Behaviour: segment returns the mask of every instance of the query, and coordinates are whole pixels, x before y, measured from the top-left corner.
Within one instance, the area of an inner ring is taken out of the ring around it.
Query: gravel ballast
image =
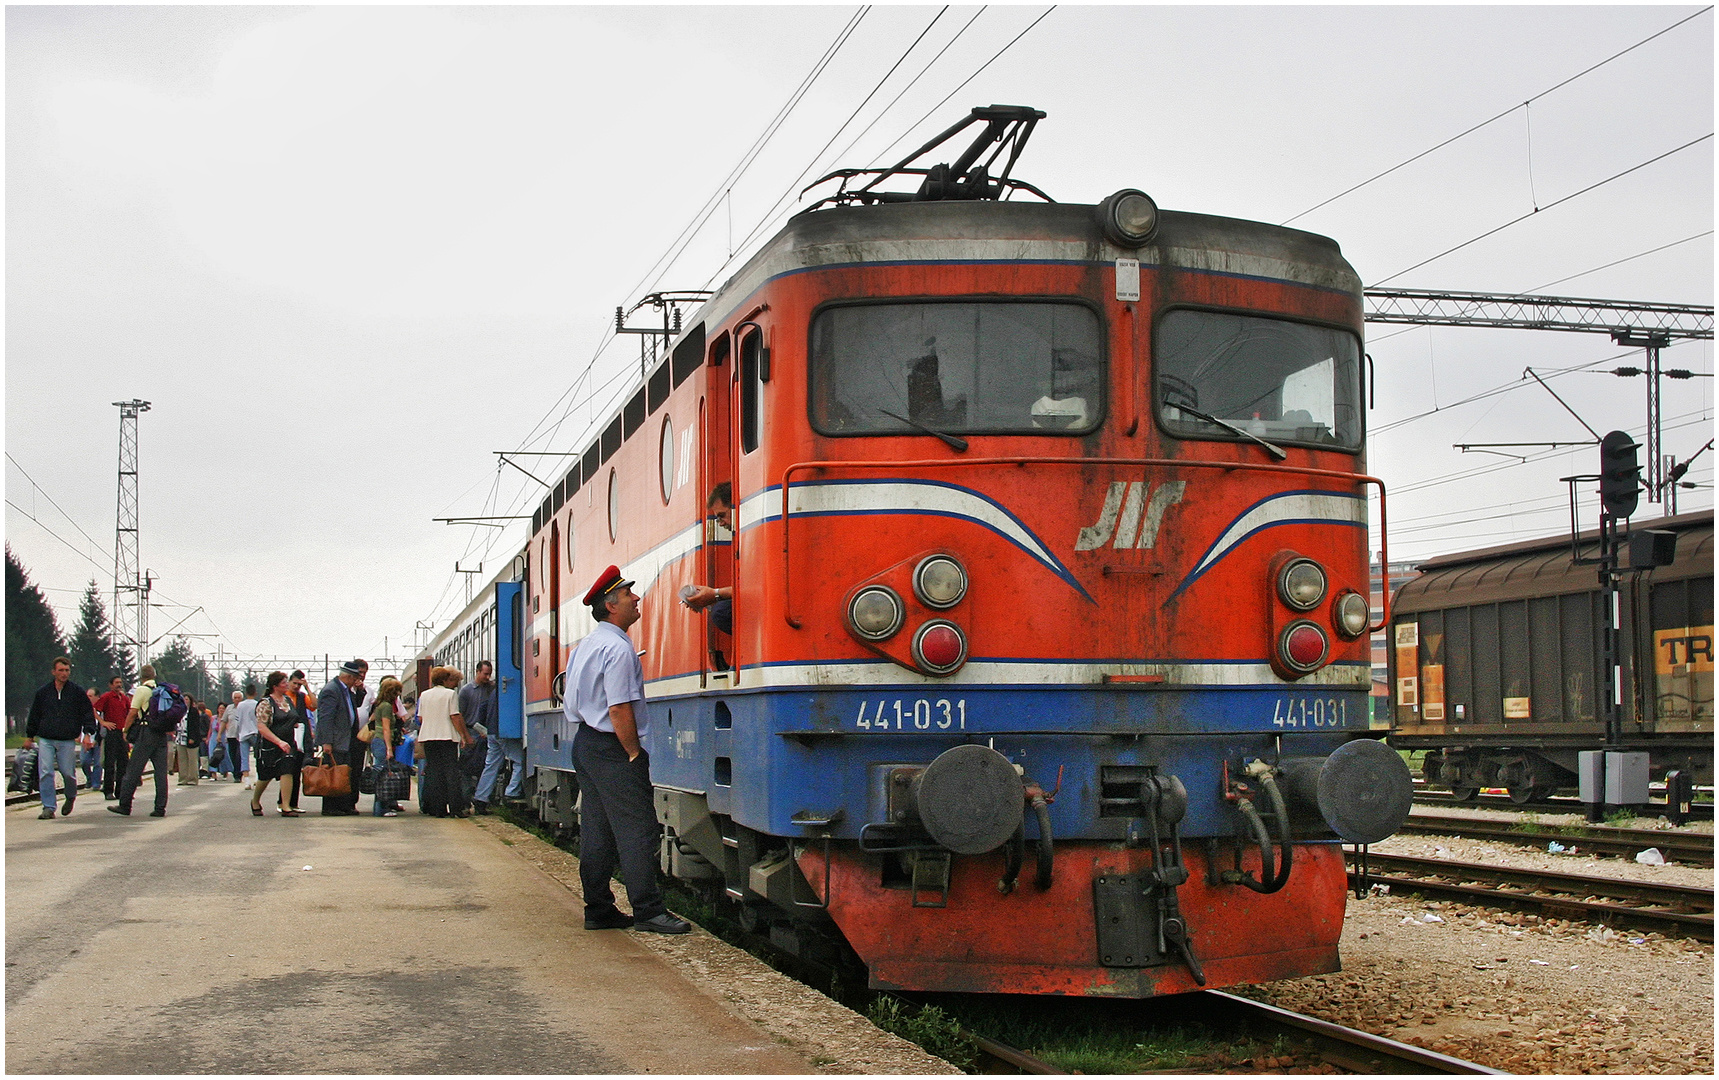
[[[1284,1008],[1411,1043],[1512,1073],[1713,1074],[1714,954],[1710,944],[1577,922],[1486,909],[1463,903],[1375,893],[1364,900],[1351,899],[1342,940],[1343,972],[1274,983],[1242,992]],[[1373,851],[1633,880],[1713,887],[1713,869],[1688,866],[1655,866],[1580,854],[1563,856],[1502,843],[1413,834],[1374,845]],[[1579,824],[1553,817],[1546,824]]]

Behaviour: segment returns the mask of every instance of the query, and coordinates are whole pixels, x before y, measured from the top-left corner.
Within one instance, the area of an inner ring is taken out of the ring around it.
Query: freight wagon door
[[[496,584],[496,614],[497,636],[496,661],[498,735],[504,738],[523,738],[524,726],[523,706],[524,698],[522,663],[523,588],[521,582],[501,582]]]

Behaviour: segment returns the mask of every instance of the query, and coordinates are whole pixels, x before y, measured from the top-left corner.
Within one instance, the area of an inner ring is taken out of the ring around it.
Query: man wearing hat
[[[330,816],[348,816],[357,814],[356,779],[362,767],[362,756],[367,748],[353,736],[357,721],[357,710],[353,689],[362,681],[367,665],[361,660],[352,660],[342,665],[334,679],[327,683],[317,696],[315,721],[315,737],[325,757],[332,756],[335,762],[349,764],[354,789],[344,796],[324,796],[322,802],[322,814]]]
[[[585,901],[586,930],[625,928],[668,934],[687,933],[691,925],[668,913],[657,884],[658,824],[655,815],[648,757],[642,746],[649,729],[640,660],[627,629],[639,619],[639,599],[616,566],[609,566],[582,599],[598,625],[573,651],[566,670],[564,715],[577,725],[573,753],[581,794],[580,874]],[[619,866],[633,913],[625,916],[616,906],[609,880]]]

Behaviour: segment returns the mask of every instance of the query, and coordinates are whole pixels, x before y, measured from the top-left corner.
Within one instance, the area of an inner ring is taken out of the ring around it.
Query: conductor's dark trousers
[[[654,811],[648,752],[630,762],[618,737],[581,723],[575,736],[573,756],[580,789],[580,872],[587,918],[598,917],[616,911],[610,880],[618,866],[636,922],[650,919],[667,911],[657,883],[659,828]]]

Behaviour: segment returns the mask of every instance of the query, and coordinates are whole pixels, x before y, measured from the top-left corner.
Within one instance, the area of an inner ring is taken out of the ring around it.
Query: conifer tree
[[[30,581],[28,573],[7,544],[6,549],[6,681],[5,704],[8,717],[15,719],[20,730],[36,690],[52,678],[51,661],[67,650],[55,615],[39,588]]]
[[[112,675],[124,675],[128,684],[131,680],[132,671],[128,649],[116,650],[111,640],[112,628],[96,581],[90,580],[81,601],[79,620],[71,636],[68,653],[73,663],[73,677],[83,685],[104,692]]]

